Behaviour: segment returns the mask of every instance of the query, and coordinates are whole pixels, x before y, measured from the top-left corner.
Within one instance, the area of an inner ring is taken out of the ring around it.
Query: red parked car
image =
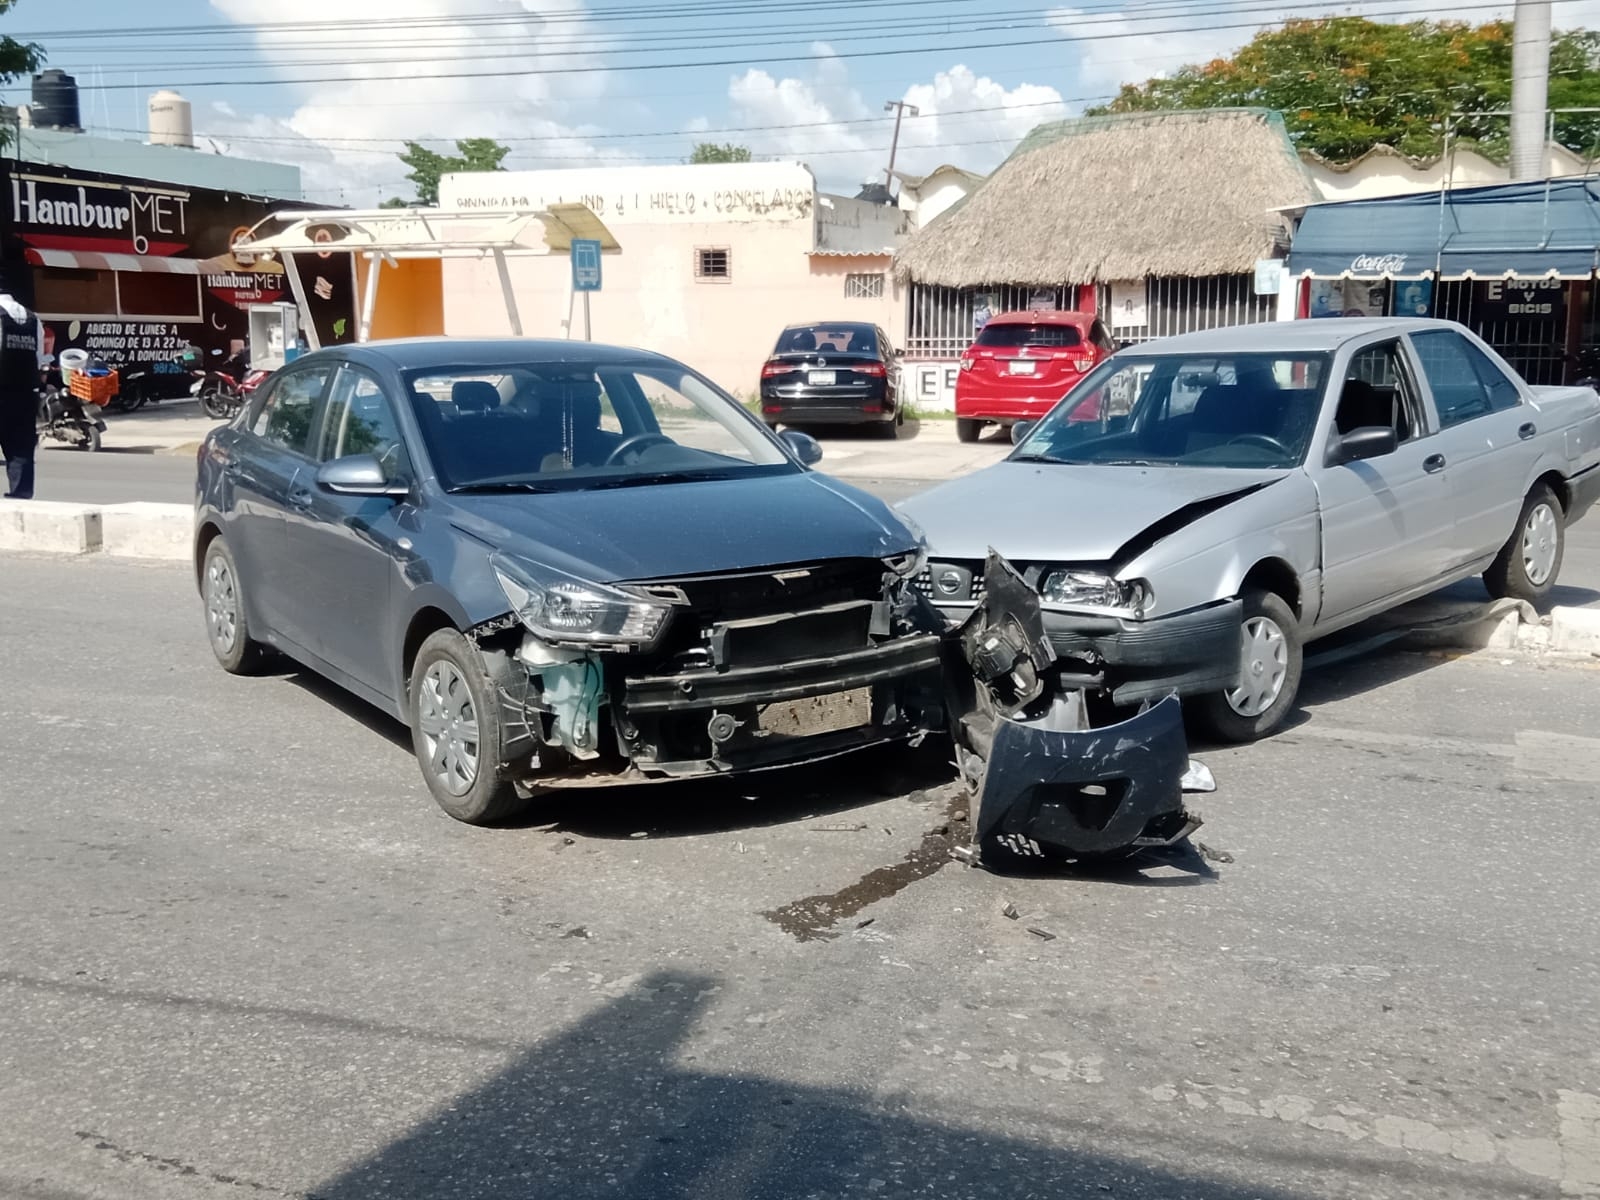
[[[990,319],[961,360],[955,399],[957,434],[961,442],[975,442],[987,424],[996,423],[1008,427],[1022,420],[1037,420],[1059,401],[1082,377],[1118,349],[1100,320],[1092,314],[1075,312],[1031,311],[1000,314]]]

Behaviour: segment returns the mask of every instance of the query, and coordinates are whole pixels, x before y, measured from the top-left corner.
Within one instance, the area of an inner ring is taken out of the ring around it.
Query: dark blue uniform
[[[31,312],[20,321],[0,308],[0,450],[5,462],[7,487],[5,495],[12,498],[31,499],[34,491],[34,461],[37,444],[37,418],[39,403],[39,357],[41,349],[39,324]]]

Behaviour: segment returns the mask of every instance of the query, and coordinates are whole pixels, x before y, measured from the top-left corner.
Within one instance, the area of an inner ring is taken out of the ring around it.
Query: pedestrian
[[[6,498],[29,499],[33,497],[41,369],[44,365],[44,330],[39,318],[14,297],[10,288],[0,283],[0,454],[4,458],[6,473]]]

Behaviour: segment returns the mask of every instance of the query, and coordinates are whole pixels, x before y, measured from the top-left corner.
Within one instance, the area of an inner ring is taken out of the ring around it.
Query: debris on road
[[[1038,927],[1029,926],[1027,930],[1029,933],[1045,941],[1057,940],[1057,935]]]
[[[1227,851],[1214,848],[1203,842],[1196,841],[1194,845],[1195,849],[1205,861],[1221,864],[1230,864],[1235,862],[1234,856]]]
[[[813,831],[824,832],[858,832],[865,831],[868,827],[866,823],[830,823],[810,827]]]
[[[1020,912],[1014,904],[1010,902],[1006,902],[1001,910],[1003,916],[1014,921],[1020,919]]]

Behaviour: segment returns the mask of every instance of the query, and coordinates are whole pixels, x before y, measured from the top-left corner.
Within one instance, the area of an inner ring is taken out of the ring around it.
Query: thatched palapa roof
[[[1044,125],[1031,132],[1000,168],[966,198],[909,239],[894,259],[898,277],[955,288],[1005,283],[1037,285],[1248,273],[1288,237],[1283,219],[1270,210],[1313,202],[1319,197],[1277,114],[1265,110],[1226,109],[1093,117]]]

